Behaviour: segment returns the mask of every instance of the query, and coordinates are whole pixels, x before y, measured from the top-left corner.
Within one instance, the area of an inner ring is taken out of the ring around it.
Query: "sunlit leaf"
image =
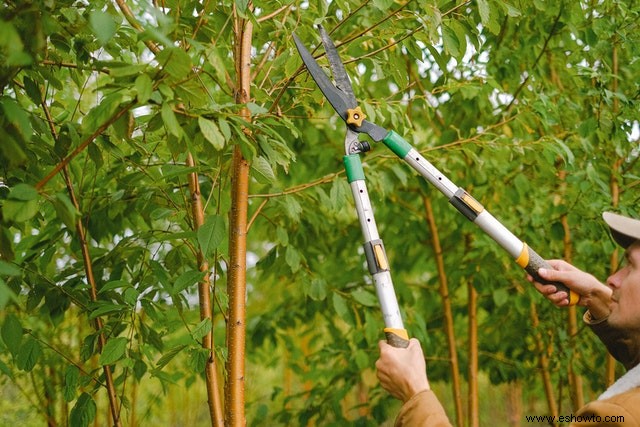
[[[110,365],[116,362],[124,357],[129,341],[126,337],[116,337],[108,340],[102,351],[100,355],[99,362],[102,365]]]
[[[216,150],[222,150],[225,145],[225,138],[214,121],[205,118],[201,116],[198,119],[198,123],[203,135],[207,141],[209,141]]]
[[[90,15],[89,19],[92,29],[101,45],[105,45],[114,35],[116,31],[116,27],[114,19],[109,13],[98,10],[94,10]]]
[[[198,242],[204,255],[207,257],[211,255],[214,251],[218,249],[220,245],[226,237],[225,223],[223,218],[218,215],[208,215],[204,224],[198,229],[197,236]]]

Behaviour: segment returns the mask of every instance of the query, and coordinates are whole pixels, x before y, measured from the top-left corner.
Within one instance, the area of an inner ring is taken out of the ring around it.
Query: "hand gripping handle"
[[[554,269],[546,261],[531,248],[526,245],[523,251],[527,250],[527,256],[528,262],[524,265],[520,264],[520,261],[517,262],[539,283],[556,285],[557,291],[562,291],[566,292],[569,298],[569,305],[574,305],[578,303],[580,296],[574,292],[568,289],[566,285],[560,282],[549,281],[544,279],[538,274],[538,270],[542,268],[549,269]]]
[[[407,348],[409,344],[409,340],[408,335],[406,330],[404,329],[385,328],[384,330],[388,344],[396,348]]]

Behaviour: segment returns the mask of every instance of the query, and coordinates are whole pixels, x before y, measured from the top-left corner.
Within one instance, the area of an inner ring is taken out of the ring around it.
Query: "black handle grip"
[[[409,340],[405,337],[408,337],[406,330],[402,329],[385,328],[384,330],[386,337],[387,343],[392,346],[396,348],[407,348],[409,344]]]
[[[569,305],[575,305],[579,299],[579,295],[572,291],[563,283],[555,281],[549,281],[544,279],[538,274],[538,270],[542,268],[549,269],[554,269],[546,261],[531,248],[527,246],[528,254],[528,263],[524,268],[538,283],[549,284],[556,286],[557,290],[566,292],[569,298]]]

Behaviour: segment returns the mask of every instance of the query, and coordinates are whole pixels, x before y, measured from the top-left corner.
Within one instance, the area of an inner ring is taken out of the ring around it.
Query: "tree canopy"
[[[155,1],[7,0],[0,7],[0,368],[2,386],[33,411],[2,414],[11,422],[47,419],[50,425],[167,422],[171,415],[190,425],[216,424],[206,408],[216,389],[228,388],[223,403],[228,424],[308,425],[379,424],[394,418],[398,405],[378,385],[373,368],[383,324],[361,247],[362,239],[342,165],[344,127],[302,65],[291,36],[295,32],[328,69],[314,25],[323,24],[335,41],[367,119],[401,134],[450,179],[465,188],[512,231],[546,258],[565,258],[603,279],[619,261],[599,215],[609,209],[637,217],[640,8],[634,1],[413,0]],[[580,324],[580,310],[557,310],[536,293],[515,263],[491,240],[456,212],[443,197],[381,145],[361,158],[407,330],[425,346],[431,380],[451,384],[454,371],[471,383],[474,366],[493,384],[523,384],[544,414],[577,406],[606,386],[606,353]],[[195,400],[193,411],[166,409],[178,392]],[[247,364],[242,378],[233,377],[233,356]],[[461,425],[462,410],[452,403],[449,415]],[[223,380],[204,393],[212,372]]]

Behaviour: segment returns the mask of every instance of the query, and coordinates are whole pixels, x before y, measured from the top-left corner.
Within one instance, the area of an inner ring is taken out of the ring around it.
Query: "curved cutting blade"
[[[347,109],[352,108],[350,101],[345,93],[337,88],[330,80],[318,64],[311,54],[302,43],[296,34],[293,34],[294,41],[300,55],[310,74],[326,98],[343,120],[347,120]]]
[[[355,108],[357,103],[350,80],[346,71],[344,65],[339,56],[334,43],[322,25],[318,25],[319,31],[332,72],[336,87],[344,93],[344,98],[348,108]]]
[[[354,95],[350,81],[343,65],[338,55],[334,44],[324,29],[320,26],[320,31],[323,42],[336,84],[334,85],[295,33],[292,35],[298,51],[303,61],[312,77],[326,98],[345,123],[348,117],[347,110],[355,108],[358,104]],[[359,133],[363,132],[367,134],[375,141],[380,141],[388,134],[387,130],[375,124],[365,120],[360,126],[350,125],[346,125],[352,130]]]

